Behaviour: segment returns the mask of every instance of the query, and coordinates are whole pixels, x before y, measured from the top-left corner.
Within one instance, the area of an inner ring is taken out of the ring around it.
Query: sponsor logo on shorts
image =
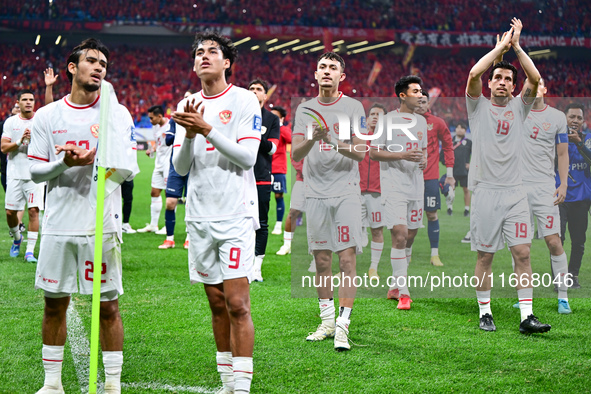
[[[313,243],[318,244],[327,244],[327,241],[316,241]]]
[[[481,242],[480,246],[489,248],[493,246],[491,245],[489,245],[483,244]]]
[[[90,127],[90,130],[92,134],[95,138],[98,138],[99,128],[99,124],[95,124]]]
[[[210,276],[206,273],[203,273],[199,271],[196,272],[201,276],[206,277]]]
[[[43,281],[48,283],[57,284],[58,282],[58,280],[52,279],[47,278],[43,277]]]
[[[222,123],[225,124],[229,123],[231,119],[232,115],[232,111],[228,110],[224,110],[219,113],[219,117]]]
[[[51,133],[56,134],[62,134],[67,133],[67,130],[55,130]]]

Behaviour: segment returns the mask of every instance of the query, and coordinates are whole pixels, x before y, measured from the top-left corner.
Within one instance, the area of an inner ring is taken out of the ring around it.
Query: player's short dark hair
[[[584,105],[580,103],[575,102],[567,105],[564,112],[566,114],[571,109],[581,109],[584,117],[585,111]]]
[[[162,106],[158,105],[154,105],[148,109],[148,113],[152,113],[155,115],[164,115],[164,111]]]
[[[109,60],[110,52],[106,46],[99,40],[94,38],[89,38],[81,42],[78,46],[73,48],[67,60],[67,64],[73,63],[78,65],[81,56],[84,51],[93,50],[97,50],[105,55],[108,64]],[[66,73],[68,78],[70,82],[72,82],[73,76],[68,70],[66,66]]]
[[[507,69],[512,71],[512,77],[514,86],[516,84],[517,72],[517,68],[507,61],[506,60],[502,60],[494,65],[491,70],[489,74],[489,81],[492,80],[494,73],[495,69],[499,68],[503,69]]]
[[[339,62],[339,63],[341,67],[341,72],[344,72],[345,68],[345,62],[343,58],[341,56],[334,52],[326,52],[319,56],[320,57],[316,60],[318,64],[322,59],[326,59],[335,61]]]
[[[422,95],[428,99],[429,101],[430,97],[429,94],[427,90],[428,89],[422,89]]]
[[[265,95],[268,91],[268,87],[269,83],[261,78],[256,78],[249,83],[248,88],[250,91],[250,87],[253,85],[257,84],[262,86],[265,92]]]
[[[230,63],[230,67],[225,70],[225,77],[228,78],[232,75],[232,66],[236,60],[238,56],[238,52],[236,48],[228,37],[222,35],[217,32],[210,30],[204,30],[206,31],[196,33],[192,48],[191,56],[194,60],[198,46],[205,41],[211,41],[216,42],[219,46],[222,52],[224,59],[229,59]]]
[[[401,92],[406,94],[408,90],[410,84],[415,83],[421,85],[423,80],[419,77],[414,75],[407,75],[409,76],[404,76],[402,77],[396,82],[395,87],[395,91],[397,96],[400,97]]]
[[[467,130],[467,127],[465,123],[461,121],[457,123],[456,128],[458,127],[462,127],[463,129]]]
[[[279,112],[281,118],[285,118],[287,114],[287,111],[281,106],[275,106],[271,108],[271,111],[275,111]]]
[[[17,94],[17,100],[20,100],[22,96],[22,95],[26,94],[30,94],[34,96],[34,92],[30,89],[21,89]]]
[[[368,114],[370,113],[372,109],[377,108],[379,108],[383,110],[384,114],[387,114],[388,112],[385,106],[379,103],[373,103],[369,109]]]

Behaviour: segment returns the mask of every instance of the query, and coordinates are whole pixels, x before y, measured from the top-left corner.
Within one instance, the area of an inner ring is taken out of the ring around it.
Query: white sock
[[[281,221],[277,221],[275,225],[275,229],[281,229],[282,227],[282,223]]]
[[[380,243],[371,241],[371,262],[370,269],[374,269],[376,270],[378,269],[379,261],[380,261],[384,246],[383,242]]]
[[[287,246],[291,246],[291,244],[293,237],[294,232],[290,232],[284,231],[284,245]]]
[[[411,260],[412,254],[412,246],[409,248],[405,248],[405,254],[407,261],[407,268],[409,265]]]
[[[565,283],[566,274],[568,273],[568,266],[567,257],[564,251],[562,255],[556,256],[551,255],[551,262],[552,268],[555,278],[554,277],[555,283],[559,280],[560,281],[557,287],[558,289],[558,298],[568,300],[567,291],[567,287]]]
[[[254,267],[254,271],[262,271],[262,265],[265,255],[258,255],[260,256],[255,256]]]
[[[436,256],[438,256],[438,248],[431,248],[431,257]]]
[[[105,385],[111,385],[116,387],[120,387],[121,374],[123,361],[123,356],[122,351],[103,351],[103,362],[105,370]]]
[[[10,232],[10,234],[13,238],[16,241],[20,240],[21,236],[21,234],[19,230],[19,226],[18,225],[15,227],[9,228]]]
[[[234,392],[237,393],[249,393],[250,391],[251,383],[253,375],[253,357],[233,357],[233,369],[235,385]]]
[[[26,253],[30,252],[33,253],[38,239],[38,232],[34,232],[30,231],[27,234],[28,240],[27,244]]]
[[[352,308],[346,307],[340,307],[340,309],[339,318],[343,319],[348,322],[349,320],[350,322],[351,311],[352,313]]]
[[[150,204],[151,212],[151,222],[150,224],[157,227],[158,225],[160,215],[162,208],[162,201],[161,197],[151,197],[151,206]]]
[[[62,386],[61,379],[62,364],[63,360],[64,346],[50,346],[44,344],[42,350],[42,356],[45,373],[45,379],[44,386],[48,386],[58,388]]]
[[[521,321],[526,320],[529,315],[533,314],[533,288],[525,288],[517,291],[519,301],[519,305],[521,314]]]
[[[233,391],[235,387],[234,375],[233,366],[233,358],[231,352],[216,352],[217,371],[220,375],[224,388]]]
[[[391,248],[391,262],[393,274],[391,275],[395,278],[394,287],[392,288],[397,288],[400,290],[400,294],[409,294],[409,293],[406,281],[408,263],[407,262],[406,251],[403,249],[399,249]]]
[[[319,299],[320,316],[323,323],[329,326],[334,327],[335,323],[335,312],[334,299]]]
[[[465,210],[468,211],[470,210],[470,207],[469,206],[465,206]]]
[[[476,291],[477,298],[479,306],[480,312],[480,317],[481,317],[488,313],[492,316],[492,313],[490,305],[490,298],[491,290],[487,290],[489,291]]]
[[[173,241],[174,243],[174,235],[170,235],[172,236],[166,236],[166,240],[169,241]]]

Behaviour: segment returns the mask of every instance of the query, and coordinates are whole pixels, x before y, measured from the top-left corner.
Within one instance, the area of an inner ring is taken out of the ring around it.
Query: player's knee
[[[552,255],[557,256],[561,255],[564,251],[559,235],[555,235],[550,237],[546,238],[546,243]]]
[[[435,211],[429,212],[431,211],[426,211],[426,214],[428,221],[434,221],[438,220],[437,212]]]
[[[530,250],[529,246],[523,245],[519,245],[518,247],[514,247],[513,251],[512,251],[516,264],[529,264],[530,258]]]
[[[400,249],[405,248],[407,243],[408,233],[409,232],[400,230],[392,233],[392,243],[395,248]]]
[[[247,297],[243,297],[237,295],[227,299],[227,307],[228,313],[232,319],[241,319],[250,315],[250,304]]]
[[[45,291],[45,305],[44,312],[46,317],[51,318],[58,318],[65,317],[67,309],[69,304],[70,294],[68,293],[52,293]]]
[[[100,319],[103,321],[115,321],[119,316],[118,300],[111,301],[101,301],[100,306]]]

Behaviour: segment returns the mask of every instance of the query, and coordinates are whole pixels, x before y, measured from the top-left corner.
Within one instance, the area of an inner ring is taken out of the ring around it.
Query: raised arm
[[[481,77],[490,67],[498,56],[500,56],[510,48],[511,44],[511,35],[513,31],[513,26],[509,31],[504,33],[503,38],[500,43],[495,46],[496,47],[484,56],[474,65],[470,71],[467,83],[466,91],[469,96],[474,97],[478,97],[482,92],[482,84]]]
[[[531,59],[524,50],[520,47],[519,40],[521,31],[523,26],[521,21],[517,18],[513,18],[511,24],[512,28],[514,31],[513,36],[511,40],[511,44],[527,78],[524,84],[521,96],[527,104],[531,103],[535,100],[539,81],[541,77],[539,72]]]

